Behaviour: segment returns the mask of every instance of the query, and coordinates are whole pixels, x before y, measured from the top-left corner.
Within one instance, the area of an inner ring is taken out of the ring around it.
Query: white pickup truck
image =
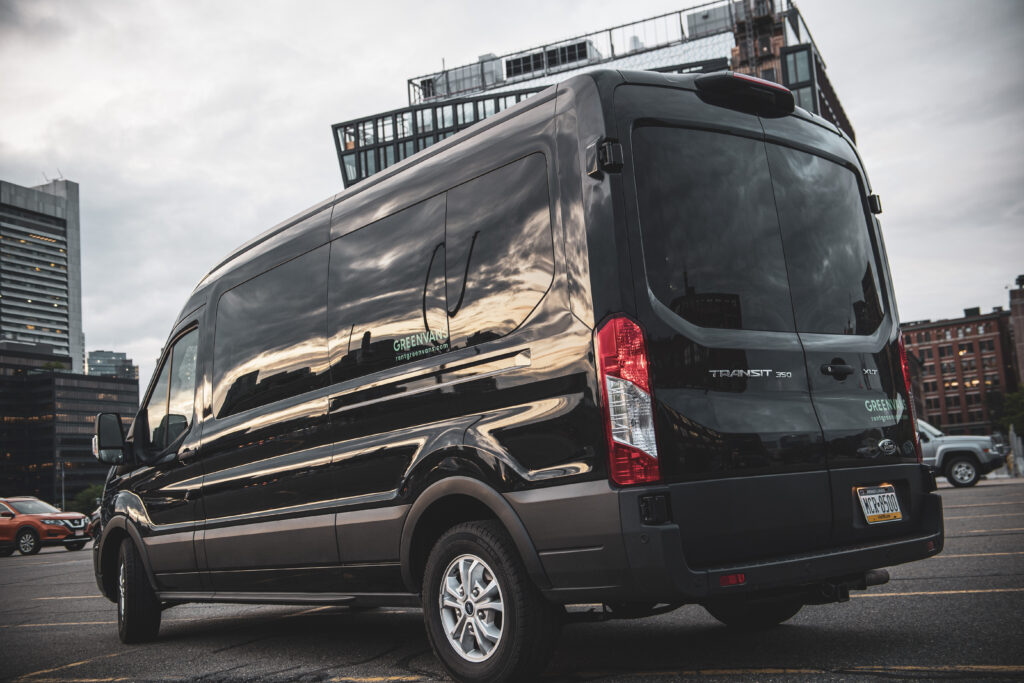
[[[985,436],[949,436],[923,420],[917,420],[919,435],[924,463],[929,466],[938,474],[946,477],[953,486],[960,487],[974,486],[981,477],[1005,464],[1004,458],[993,445],[992,438]]]

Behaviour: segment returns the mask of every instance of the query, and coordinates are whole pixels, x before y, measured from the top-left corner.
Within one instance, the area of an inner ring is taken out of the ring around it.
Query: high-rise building
[[[95,414],[102,412],[120,413],[126,430],[138,410],[138,379],[87,375],[70,372],[71,359],[65,354],[54,353],[54,347],[43,344],[24,344],[0,340],[0,495],[34,495],[59,505],[90,485],[103,483],[109,467],[97,462],[90,451]]]
[[[65,180],[56,180],[31,189],[0,180],[0,340],[27,343],[40,343],[52,346],[57,354],[70,358],[73,372],[84,373],[84,337],[82,327],[79,204],[79,189],[76,183]]]
[[[718,0],[707,4],[503,55],[485,54],[474,63],[412,78],[407,81],[408,103],[405,107],[336,124],[331,126],[344,184],[346,188],[484,119],[549,86],[583,72],[601,68],[679,73],[708,72],[729,69],[782,84],[792,90],[797,105],[828,120],[854,138],[854,131],[825,72],[825,63],[800,13],[791,0]]]
[[[997,306],[992,312],[982,314],[979,308],[965,309],[963,317],[954,319],[914,321],[901,324],[907,349],[922,361],[922,383],[924,402],[923,419],[950,434],[989,434],[997,428],[990,414],[989,394],[1005,394],[1016,390],[1018,377],[1014,365],[1010,328],[1010,313]]]
[[[101,350],[88,352],[87,374],[91,376],[107,376],[138,380],[138,366],[133,363],[132,359],[127,358],[125,353]]]

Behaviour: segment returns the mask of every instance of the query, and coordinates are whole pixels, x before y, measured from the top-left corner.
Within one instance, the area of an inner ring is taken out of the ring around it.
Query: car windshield
[[[60,512],[60,510],[42,501],[36,500],[27,500],[23,501],[8,501],[8,504],[15,508],[21,514],[43,514]]]

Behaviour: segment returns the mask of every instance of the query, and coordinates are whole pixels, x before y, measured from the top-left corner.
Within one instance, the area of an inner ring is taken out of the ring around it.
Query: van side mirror
[[[123,463],[125,459],[124,452],[124,438],[120,416],[116,413],[101,413],[96,416],[92,444],[93,454],[100,462],[113,465],[118,465]]]

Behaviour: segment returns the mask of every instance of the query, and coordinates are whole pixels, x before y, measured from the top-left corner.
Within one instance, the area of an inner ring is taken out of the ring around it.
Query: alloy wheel
[[[504,619],[504,604],[501,588],[493,571],[482,559],[469,553],[457,557],[449,564],[442,577],[439,595],[439,606],[442,624],[450,645],[463,659],[473,662],[485,661],[495,652],[502,638]]]

